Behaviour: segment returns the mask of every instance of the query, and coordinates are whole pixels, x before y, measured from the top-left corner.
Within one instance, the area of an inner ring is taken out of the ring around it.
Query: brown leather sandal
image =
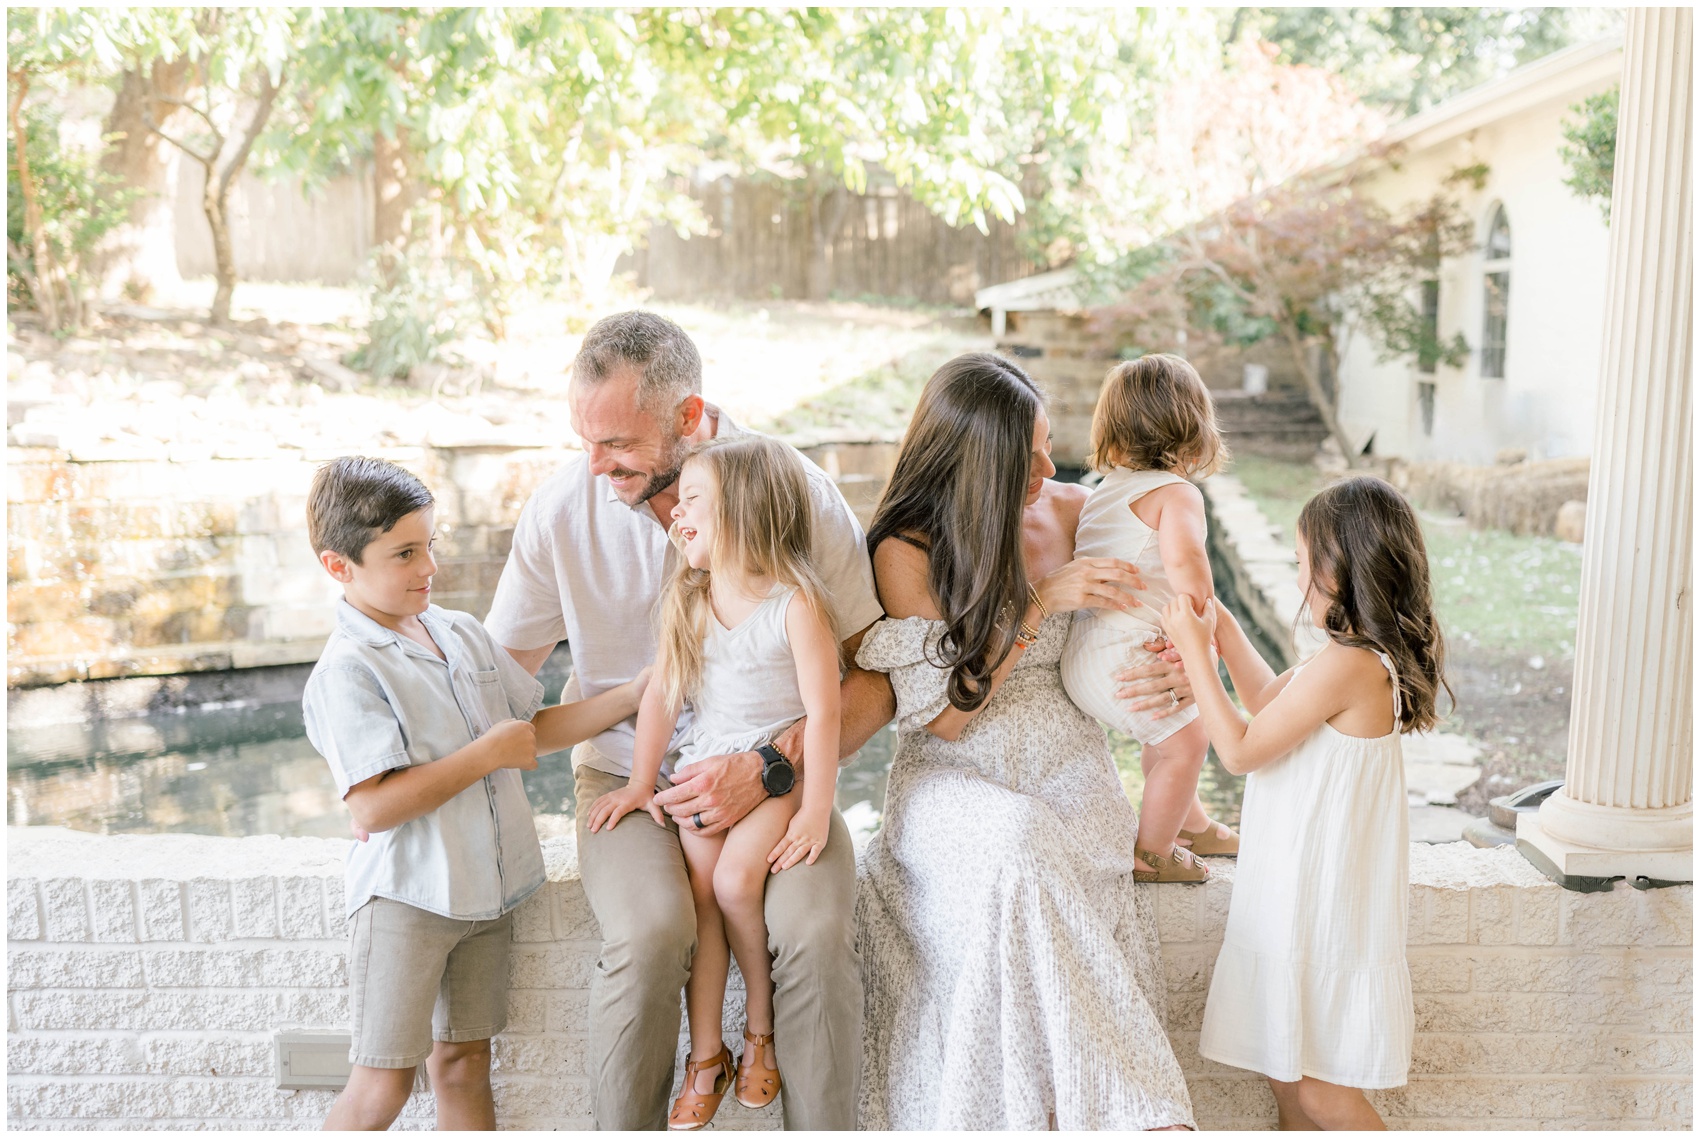
[[[668,1130],[698,1130],[706,1126],[714,1117],[726,1091],[735,1078],[736,1069],[731,1051],[723,1045],[719,1054],[707,1060],[686,1062],[684,1085],[669,1115]],[[719,1066],[720,1072],[715,1076],[713,1092],[698,1092],[695,1088],[695,1075]]]
[[[1240,846],[1240,836],[1222,823],[1210,820],[1203,831],[1194,832],[1183,829],[1177,835],[1188,843],[1185,847],[1196,856],[1220,856],[1237,857]],[[1226,838],[1220,836],[1221,831],[1228,833]]]
[[[1152,868],[1148,871],[1135,869],[1133,876],[1137,883],[1202,883],[1210,877],[1208,868],[1183,847],[1173,846],[1168,858],[1136,847],[1135,852],[1137,858]]]
[[[781,1083],[778,1068],[769,1069],[763,1061],[763,1051],[772,1051],[774,1034],[752,1035],[747,1030],[742,1034],[746,1044],[738,1066],[735,1087],[735,1097],[740,1104],[750,1109],[759,1109],[768,1105],[778,1096]]]

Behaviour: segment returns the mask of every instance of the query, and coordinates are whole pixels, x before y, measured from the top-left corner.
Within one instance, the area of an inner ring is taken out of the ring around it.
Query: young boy
[[[308,738],[329,763],[358,831],[370,835],[352,847],[346,866],[353,1072],[326,1119],[325,1129],[385,1129],[395,1120],[413,1087],[415,1067],[425,1059],[437,1104],[439,1129],[492,1129],[495,1121],[490,1080],[490,1038],[505,1027],[512,911],[545,881],[543,859],[519,772],[537,768],[536,755],[568,747],[635,713],[646,676],[584,701],[539,711],[543,689],[471,616],[430,605],[435,500],[418,478],[389,462],[348,456],[319,469],[308,502],[309,536],[323,566],[344,587],[334,630],[308,682],[303,699]]]

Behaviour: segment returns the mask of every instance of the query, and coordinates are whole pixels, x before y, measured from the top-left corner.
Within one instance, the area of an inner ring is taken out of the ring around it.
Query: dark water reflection
[[[348,821],[325,763],[306,741],[299,703],[258,706],[206,706],[188,711],[90,723],[8,729],[8,824],[54,825],[107,834],[183,832],[225,836],[265,835],[347,837]],[[889,729],[882,730],[839,775],[837,800],[854,830],[876,827],[895,739]],[[565,832],[572,812],[572,777],[568,751],[541,758],[538,770],[524,774],[527,792],[545,834]],[[1201,792],[1217,818],[1236,823],[1242,780],[1227,775],[1211,758],[1201,781]],[[1135,742],[1113,735],[1112,746],[1124,783],[1136,803],[1141,783]],[[541,674],[549,703],[557,700],[570,664],[563,650],[553,655]]]

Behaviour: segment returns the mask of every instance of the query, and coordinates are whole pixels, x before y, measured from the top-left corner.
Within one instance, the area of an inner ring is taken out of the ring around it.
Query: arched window
[[[1496,205],[1490,223],[1484,253],[1483,328],[1481,342],[1481,376],[1485,378],[1505,378],[1508,302],[1511,248],[1510,226],[1503,205]]]

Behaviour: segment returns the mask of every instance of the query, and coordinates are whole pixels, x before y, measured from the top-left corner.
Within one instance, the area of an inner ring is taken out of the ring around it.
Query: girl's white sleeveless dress
[[[796,667],[785,623],[789,605],[797,590],[778,584],[752,613],[729,629],[710,611],[699,690],[691,701],[695,717],[675,763],[675,773],[706,757],[752,750],[770,741],[806,714],[797,679]]]
[[[1398,722],[1401,704],[1394,682],[1395,731],[1379,738],[1348,737],[1325,723],[1289,754],[1247,776],[1241,818],[1241,846],[1224,942],[1212,978],[1199,1045],[1201,1056],[1289,1083],[1304,1076],[1366,1090],[1406,1084],[1415,1025],[1407,961],[1408,808]]]

